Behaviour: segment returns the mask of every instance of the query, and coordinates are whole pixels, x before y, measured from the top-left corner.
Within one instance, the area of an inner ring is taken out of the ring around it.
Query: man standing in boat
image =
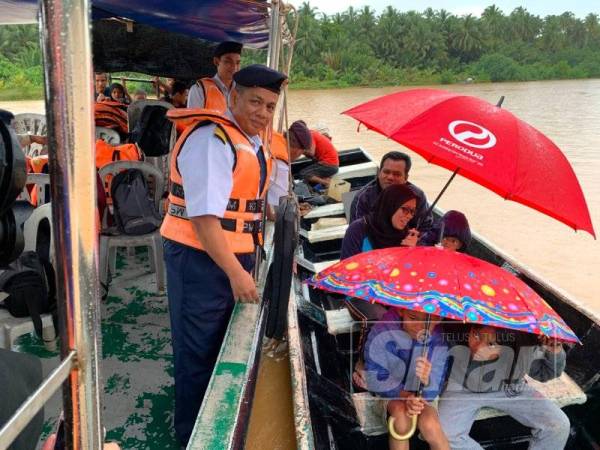
[[[175,375],[175,431],[180,442],[185,445],[189,439],[225,333],[235,301],[256,303],[258,296],[255,282],[250,273],[254,265],[255,246],[262,242],[261,227],[262,213],[270,176],[271,158],[265,151],[259,136],[271,123],[285,75],[261,65],[251,65],[234,74],[235,86],[231,93],[230,108],[223,115],[204,111],[192,116],[189,110],[171,110],[169,116],[176,122],[185,121],[187,126],[176,145],[171,158],[169,207],[161,229],[164,238]]]
[[[385,154],[382,158],[379,170],[378,169],[377,178],[366,185],[357,193],[352,202],[350,213],[350,223],[359,218],[366,216],[370,211],[381,191],[387,187],[396,184],[400,185],[405,184],[410,187],[417,197],[417,208],[414,216],[409,223],[409,227],[416,229],[419,233],[419,240],[423,241],[433,225],[433,217],[430,211],[428,214],[429,206],[424,192],[412,183],[407,180],[412,163],[410,156],[402,152],[397,151],[393,151]]]
[[[241,54],[243,46],[241,43],[229,41],[220,43],[214,50],[213,62],[217,68],[217,73],[211,78],[203,78],[197,81],[191,88],[188,95],[187,108],[200,108],[213,109],[223,113],[228,109],[230,94],[235,86],[234,74],[240,70]]]

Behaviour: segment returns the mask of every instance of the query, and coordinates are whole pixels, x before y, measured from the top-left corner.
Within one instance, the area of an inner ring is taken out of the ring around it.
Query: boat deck
[[[119,252],[117,258],[117,271],[112,281],[107,299],[101,304],[102,356],[101,364],[104,389],[103,406],[103,419],[108,441],[116,441],[125,449],[179,449],[172,424],[174,405],[173,371],[171,342],[167,295],[156,295],[155,278],[150,269],[146,249],[138,248],[136,254],[128,256],[125,250]],[[58,364],[58,353],[47,350],[37,338],[31,335],[24,335],[17,339],[15,350],[34,354],[42,359],[45,375]],[[61,398],[59,393],[46,405],[43,439],[54,430],[56,421],[61,409]]]

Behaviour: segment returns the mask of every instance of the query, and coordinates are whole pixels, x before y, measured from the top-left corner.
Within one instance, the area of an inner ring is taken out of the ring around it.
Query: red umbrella
[[[526,205],[560,221],[576,230],[581,229],[595,235],[588,209],[581,188],[573,170],[563,153],[549,138],[508,111],[477,98],[435,89],[415,89],[383,96],[352,108],[344,112],[369,128],[394,140],[418,153],[430,162],[446,168],[476,182],[505,198]]]
[[[569,342],[578,342],[578,338],[559,315],[529,286],[511,273],[497,266],[466,254],[437,247],[394,247],[361,253],[341,261],[313,276],[308,282],[314,287],[381,304],[429,313],[440,317],[542,335]]]

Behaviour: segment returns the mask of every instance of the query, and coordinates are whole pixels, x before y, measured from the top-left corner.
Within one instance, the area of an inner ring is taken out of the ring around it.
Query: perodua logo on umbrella
[[[460,120],[455,120],[449,124],[448,129],[451,135],[458,141],[465,145],[479,149],[487,149],[492,147],[496,144],[497,140],[494,134],[487,129],[477,124],[468,121]]]

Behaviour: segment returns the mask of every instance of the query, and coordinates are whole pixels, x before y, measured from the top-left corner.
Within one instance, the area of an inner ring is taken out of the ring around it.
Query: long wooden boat
[[[50,182],[53,186],[52,204],[47,205],[48,214],[42,225],[46,235],[53,235],[55,257],[61,282],[59,287],[61,320],[62,362],[56,353],[49,354],[29,337],[16,343],[12,349],[34,353],[46,359],[45,366],[60,366],[52,373],[53,389],[42,386],[36,395],[45,399],[69,378],[63,405],[57,395],[46,409],[45,429],[52,430],[63,406],[73,431],[67,438],[69,448],[99,448],[106,427],[109,440],[117,440],[125,448],[179,448],[174,438],[172,423],[173,398],[172,369],[167,302],[164,292],[156,292],[153,277],[148,271],[149,254],[120,251],[107,301],[100,300],[96,267],[97,237],[92,226],[84,230],[77,224],[93,222],[94,201],[89,193],[94,192],[93,153],[81,151],[93,147],[90,83],[93,57],[95,71],[132,71],[191,80],[214,73],[212,54],[215,43],[226,40],[240,41],[249,47],[264,48],[271,67],[289,68],[292,53],[286,45],[293,42],[287,18],[294,8],[278,1],[256,0],[211,0],[179,2],[175,12],[171,1],[157,1],[150,6],[143,0],[128,1],[80,0],[69,2],[58,0],[0,0],[0,23],[37,23],[40,6],[44,33],[46,77],[46,101],[51,147]],[[243,444],[251,406],[264,325],[261,305],[238,304],[233,313],[224,343],[188,448],[238,448]],[[258,280],[261,292],[271,252],[271,239],[266,237],[266,260],[261,264]],[[28,411],[10,423],[22,426],[27,422]],[[6,435],[2,429],[0,445],[13,439],[11,429]],[[102,404],[110,405],[110,410],[101,418]],[[45,400],[36,400],[34,406],[39,409]]]
[[[353,322],[341,298],[307,286],[304,281],[315,273],[338,261],[342,241],[347,225],[337,225],[328,229],[312,230],[314,222],[324,217],[344,217],[344,205],[339,203],[316,208],[302,218],[300,225],[300,246],[297,257],[298,270],[289,300],[288,317],[289,349],[292,372],[297,445],[298,449],[364,449],[387,448],[387,430],[383,403],[367,392],[355,392],[352,386],[352,361],[356,361],[357,323]],[[597,425],[597,415],[600,411],[600,357],[598,351],[600,340],[600,317],[593,311],[587,310],[574,298],[556,287],[476,233],[468,253],[513,272],[546,300],[566,321],[581,339],[582,344],[568,347],[566,373],[557,379],[536,386],[547,396],[561,406],[571,419],[572,431],[567,447],[571,449],[599,448],[600,434]],[[497,411],[489,409],[481,412],[471,432],[472,436],[486,448],[526,448],[530,433],[529,429]],[[369,155],[358,148],[340,157],[352,159],[353,164],[344,168],[345,176],[355,190],[374,177],[376,169]],[[426,448],[424,443],[414,436],[410,445]],[[369,161],[373,167],[365,179],[365,161]],[[297,173],[302,168],[300,163],[294,163],[293,172]],[[439,217],[440,211],[434,213]]]

